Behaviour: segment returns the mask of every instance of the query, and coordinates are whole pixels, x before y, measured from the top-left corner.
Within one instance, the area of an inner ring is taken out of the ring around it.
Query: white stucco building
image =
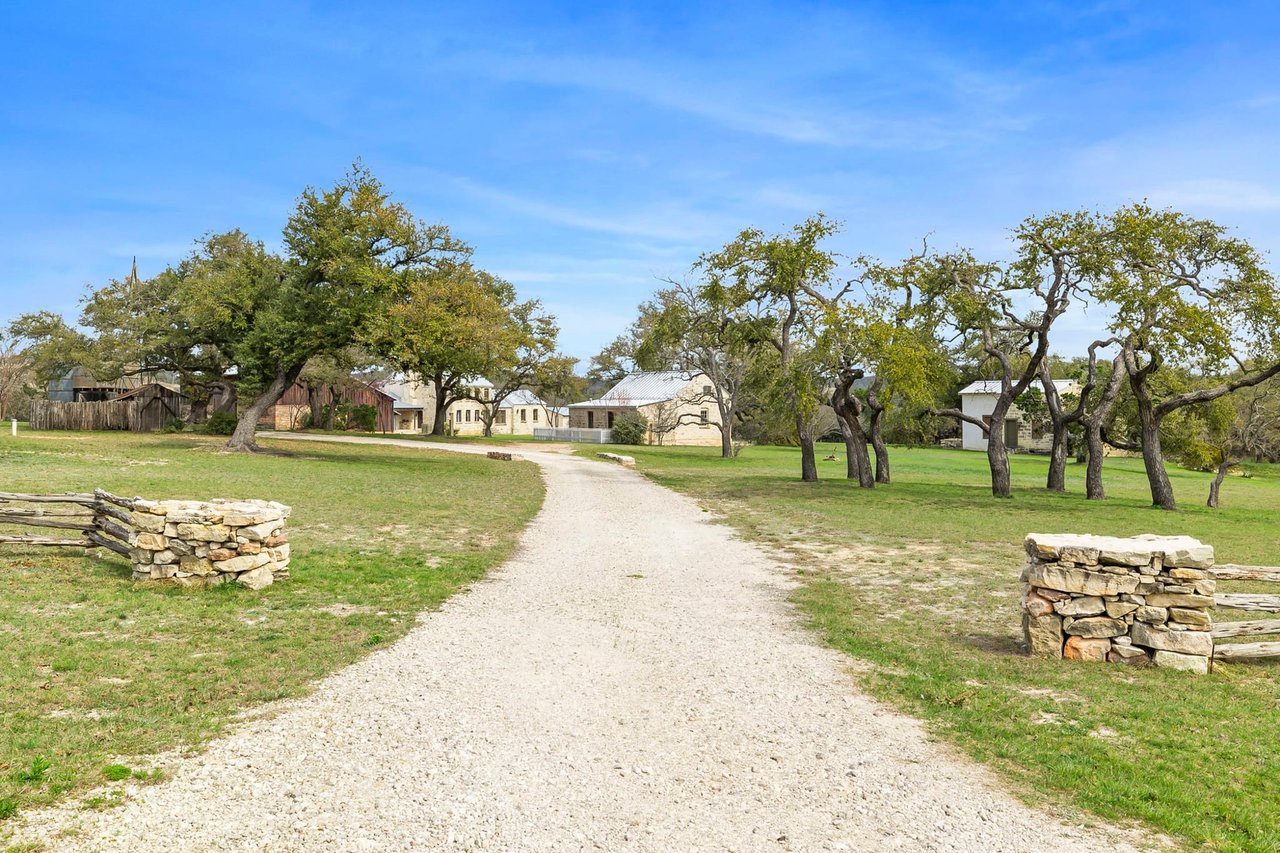
[[[1048,426],[1030,423],[1015,403],[1010,407],[1003,426],[1006,443],[1010,450],[1037,451],[1047,452],[1051,449],[1052,435]],[[989,424],[1001,387],[1000,380],[979,380],[960,390],[961,408],[964,414],[980,419]],[[962,448],[969,450],[987,450],[987,439],[982,429],[968,422],[962,422]],[[1082,387],[1076,380],[1052,380],[1059,395],[1078,394]],[[1031,387],[1043,391],[1038,383]]]

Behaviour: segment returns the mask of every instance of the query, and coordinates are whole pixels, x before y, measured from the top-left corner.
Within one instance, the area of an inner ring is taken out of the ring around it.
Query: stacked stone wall
[[[202,585],[234,582],[253,589],[260,589],[289,575],[290,551],[286,523],[292,508],[275,502],[219,500],[204,502],[170,500],[152,501],[139,499],[132,502],[132,525],[135,529],[130,553],[134,579],[167,581],[183,585]]]
[[[1213,653],[1211,609],[1214,605],[1213,548],[1189,537],[1163,537],[1148,535],[1129,538],[1034,533],[1025,539],[1028,563],[1022,577],[1025,586],[1022,604],[1024,636],[1031,655],[1046,657],[1160,666],[1203,672],[1208,672]]]

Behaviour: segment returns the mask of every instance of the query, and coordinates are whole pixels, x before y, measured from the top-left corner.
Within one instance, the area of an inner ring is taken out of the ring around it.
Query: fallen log
[[[1257,642],[1259,643],[1226,644],[1214,647],[1214,660],[1239,660],[1269,657],[1280,657],[1280,642]]]
[[[1215,594],[1214,599],[1215,606],[1220,608],[1240,610],[1270,612],[1280,612],[1280,595],[1270,594],[1256,594],[1232,593],[1230,594]]]
[[[1244,620],[1215,623],[1211,632],[1213,639],[1221,638],[1275,634],[1280,634],[1280,620],[1270,619],[1272,620]]]
[[[1252,566],[1229,564],[1222,564],[1213,566],[1211,572],[1217,580],[1245,580],[1275,582],[1280,582],[1280,567]]]

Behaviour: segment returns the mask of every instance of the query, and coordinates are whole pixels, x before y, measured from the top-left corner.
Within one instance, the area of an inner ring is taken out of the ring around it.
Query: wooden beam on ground
[[[1214,660],[1242,660],[1269,657],[1280,657],[1280,642],[1259,642],[1257,643],[1227,644],[1215,646],[1214,655]]]
[[[1215,623],[1211,632],[1214,639],[1231,637],[1276,634],[1280,635],[1280,620],[1272,619],[1270,620],[1246,620]]]
[[[1214,598],[1215,606],[1220,608],[1251,611],[1274,612],[1280,612],[1280,595],[1272,594],[1258,594],[1230,593],[1228,594],[1216,594]]]
[[[1217,580],[1245,580],[1275,582],[1280,582],[1280,567],[1252,566],[1229,564],[1223,564],[1212,567],[1211,572]]]

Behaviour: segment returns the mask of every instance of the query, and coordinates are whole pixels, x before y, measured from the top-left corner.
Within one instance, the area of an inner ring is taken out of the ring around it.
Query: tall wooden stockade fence
[[[0,545],[106,548],[128,558],[136,535],[131,513],[136,501],[119,497],[99,489],[91,494],[38,495],[0,492],[0,525],[34,528],[39,532],[8,534],[0,534]]]
[[[1212,629],[1214,641],[1214,659],[1228,661],[1280,657],[1280,641],[1241,643],[1217,643],[1221,638],[1250,637],[1280,634],[1280,618],[1236,621],[1215,622]],[[1215,608],[1242,611],[1280,613],[1280,594],[1219,593],[1214,596]],[[1217,580],[1228,580],[1273,583],[1280,584],[1280,567],[1271,567],[1218,564],[1211,571]]]

